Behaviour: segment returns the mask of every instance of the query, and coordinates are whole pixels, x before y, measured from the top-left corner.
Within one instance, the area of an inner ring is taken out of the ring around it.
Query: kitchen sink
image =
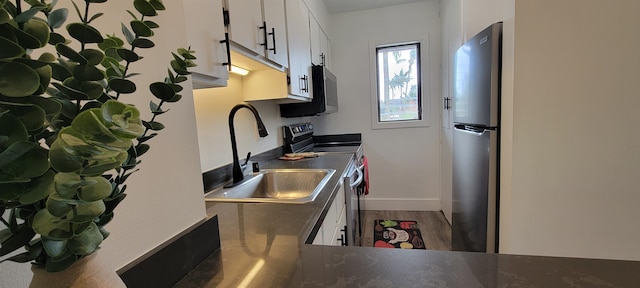
[[[316,197],[325,186],[335,171],[334,169],[264,169],[230,188],[220,188],[205,194],[205,201],[222,202],[250,202],[273,203],[284,203],[301,204],[314,201]]]

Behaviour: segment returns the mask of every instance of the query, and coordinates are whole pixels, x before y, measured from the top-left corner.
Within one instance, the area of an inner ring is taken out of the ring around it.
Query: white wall
[[[203,189],[201,178],[193,101],[190,86],[187,81],[181,102],[166,106],[172,110],[158,119],[167,126],[157,137],[150,141],[151,149],[142,159],[141,170],[128,179],[127,198],[116,210],[115,219],[106,227],[111,233],[110,237],[103,242],[102,249],[98,252],[105,261],[116,270],[204,218],[206,213],[202,193]],[[148,102],[153,96],[147,91],[148,83],[155,81],[162,81],[166,75],[166,67],[172,58],[170,53],[179,47],[187,46],[184,30],[181,1],[164,1],[167,11],[152,19],[161,26],[153,40],[156,44],[155,49],[147,51],[137,50],[145,59],[132,65],[132,70],[143,74],[135,77],[138,87],[138,93],[122,98],[135,104],[148,116]],[[93,24],[98,27],[104,27],[103,32],[120,34],[120,21],[128,22],[130,18],[125,9],[134,10],[132,6],[108,2],[112,4],[92,4],[92,11],[102,11],[106,15],[97,19]],[[0,268],[0,287],[27,287],[31,277],[29,264],[1,263]],[[71,1],[60,1],[58,5],[63,5],[69,8],[69,19],[76,17]]]
[[[231,74],[227,87],[194,90],[194,97],[198,136],[200,150],[201,170],[203,172],[232,163],[232,156],[228,120],[229,112],[233,106],[239,103],[243,103],[242,93],[243,93],[241,76]],[[268,136],[264,138],[259,138],[254,115],[247,109],[242,109],[237,112],[234,118],[234,125],[239,158],[244,159],[249,151],[254,155],[276,148],[283,145],[283,137],[282,126],[288,124],[308,121],[308,118],[281,118],[279,112],[279,105],[274,101],[255,101],[251,103],[259,112],[269,132]]]
[[[365,153],[368,157],[371,186],[370,194],[367,198],[367,210],[440,210],[439,148],[440,134],[440,74],[439,70],[440,60],[438,1],[425,1],[415,3],[362,11],[329,15],[329,33],[332,40],[333,56],[332,62],[333,72],[338,76],[339,109],[337,113],[311,119],[317,128],[317,134],[362,133]],[[426,84],[424,99],[429,102],[430,127],[373,130],[371,126],[371,104],[375,91],[371,91],[371,82],[369,70],[369,41],[387,41],[396,39],[403,34],[413,39],[417,36],[429,39],[429,63],[423,63],[423,67],[430,69]]]
[[[635,132],[640,122],[636,117],[640,101],[640,58],[637,54],[640,46],[640,2],[633,0],[606,1],[548,0],[530,0],[511,3],[514,17],[505,38],[512,55],[513,85],[505,95],[513,110],[508,152],[505,159],[512,168],[511,174],[503,174],[503,181],[510,181],[502,188],[503,206],[509,209],[502,211],[501,240],[502,252],[508,253],[640,260],[640,250],[636,247],[640,240],[640,230],[634,220],[640,218],[640,193],[640,135]]]

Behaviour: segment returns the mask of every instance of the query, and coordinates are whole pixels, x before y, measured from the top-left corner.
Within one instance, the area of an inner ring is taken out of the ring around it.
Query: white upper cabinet
[[[229,23],[228,30],[232,41],[252,51],[257,54],[264,54],[264,49],[262,45],[264,42],[264,37],[263,32],[266,28],[263,27],[263,22],[261,0],[226,0],[226,10],[228,11]]]
[[[232,41],[237,44],[258,55],[263,56],[268,59],[283,67],[288,67],[288,61],[286,41],[286,26],[284,0],[227,0],[225,5],[229,20],[228,30]]]
[[[289,61],[290,93],[299,96],[306,98],[310,98],[311,84],[311,51],[309,23],[309,11],[305,4],[300,0],[286,0],[286,9],[288,40]]]
[[[226,86],[226,82],[229,78],[227,65],[228,61],[228,46],[226,42],[223,17],[222,16],[222,1],[200,0],[184,0],[184,11],[186,22],[186,29],[188,44],[192,50],[196,51],[196,61],[197,66],[190,69],[193,73],[192,78],[194,82],[194,87],[198,88],[207,87]]]
[[[285,67],[288,67],[288,58],[287,37],[286,28],[285,5],[284,0],[262,0],[263,5],[262,6],[267,30],[266,53],[267,58]]]
[[[324,31],[322,30],[321,26],[315,18],[316,17],[310,17],[310,24],[309,22],[310,30],[311,59],[311,60],[314,65],[321,65],[326,67],[330,69],[330,42],[328,37]]]
[[[327,35],[322,31],[324,33],[321,33],[320,37],[322,65],[326,66],[330,71],[331,69],[331,43]]]

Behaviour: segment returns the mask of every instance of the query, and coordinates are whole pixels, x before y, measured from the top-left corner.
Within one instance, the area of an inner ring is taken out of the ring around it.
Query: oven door
[[[360,221],[359,201],[358,188],[364,179],[362,170],[357,165],[356,161],[352,161],[347,171],[348,171],[344,179],[347,218],[347,246],[362,246],[360,228],[361,224]]]

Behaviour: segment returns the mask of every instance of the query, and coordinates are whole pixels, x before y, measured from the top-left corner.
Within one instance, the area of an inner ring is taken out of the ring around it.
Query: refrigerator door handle
[[[453,126],[456,128],[454,129],[461,132],[479,136],[483,135],[486,132],[491,130],[492,129],[477,127],[461,124],[457,124]]]

